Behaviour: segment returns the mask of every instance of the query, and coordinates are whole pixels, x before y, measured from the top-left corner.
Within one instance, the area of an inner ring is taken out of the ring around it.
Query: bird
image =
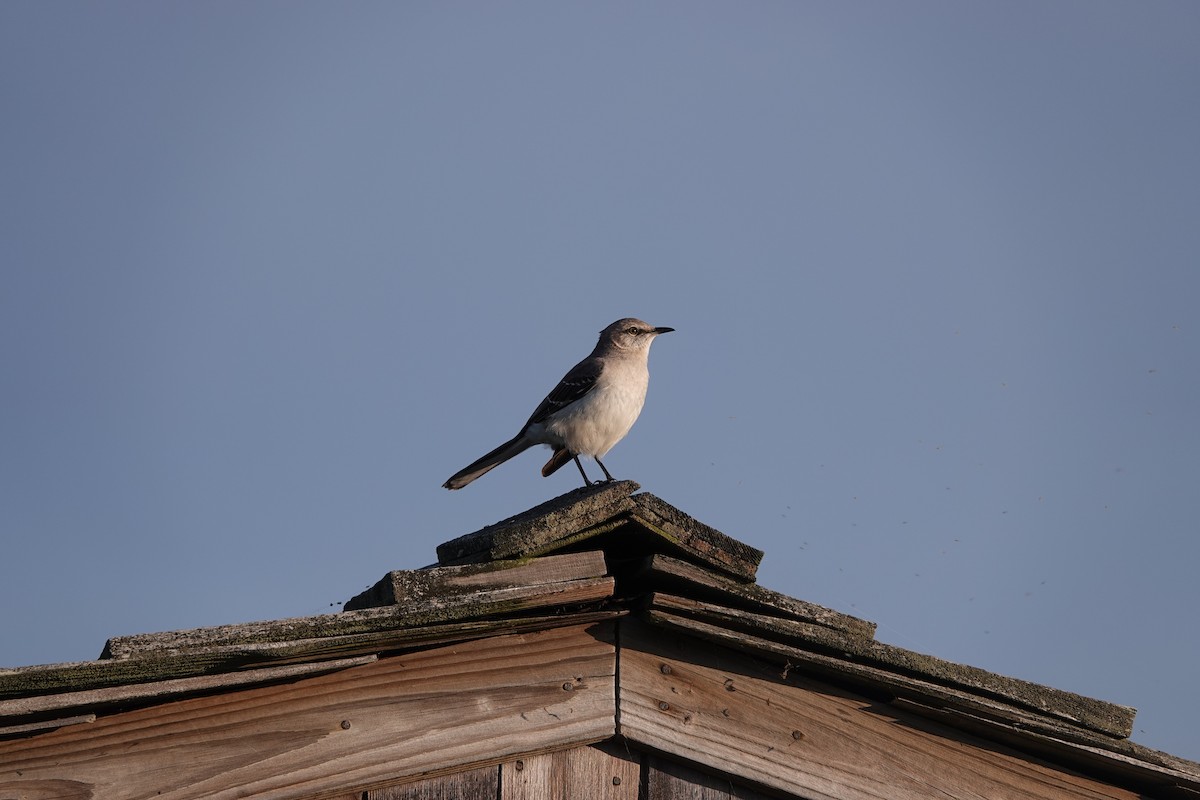
[[[487,472],[535,445],[544,444],[553,448],[553,454],[542,469],[542,477],[547,477],[573,459],[587,487],[593,485],[579,460],[581,454],[593,458],[604,473],[607,483],[614,480],[601,460],[629,431],[642,410],[648,386],[648,352],[655,337],[675,330],[669,327],[655,327],[636,318],[622,318],[604,328],[593,351],[570,370],[541,402],[515,436],[450,477],[443,485],[446,489],[461,489]]]

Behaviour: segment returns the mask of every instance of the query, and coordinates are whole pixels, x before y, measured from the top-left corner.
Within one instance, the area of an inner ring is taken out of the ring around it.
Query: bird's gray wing
[[[576,365],[562,378],[558,384],[541,402],[524,426],[523,431],[533,424],[545,421],[550,415],[582,398],[594,388],[602,368],[601,364],[597,359],[588,358]]]

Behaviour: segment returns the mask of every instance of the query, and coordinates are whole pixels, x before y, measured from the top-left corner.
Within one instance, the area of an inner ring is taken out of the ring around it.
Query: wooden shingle
[[[444,543],[437,548],[440,565],[466,564],[540,556],[554,553],[599,548],[625,558],[662,552],[701,565],[744,582],[753,582],[763,552],[709,527],[648,493],[632,494],[640,488],[633,481],[620,481],[578,489],[523,513]]]

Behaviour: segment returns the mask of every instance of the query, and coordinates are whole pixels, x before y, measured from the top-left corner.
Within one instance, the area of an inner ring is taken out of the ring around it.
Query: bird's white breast
[[[575,454],[602,457],[629,432],[643,407],[648,384],[648,372],[645,365],[616,365],[610,362],[593,390],[582,398],[552,415],[545,422],[545,430]]]

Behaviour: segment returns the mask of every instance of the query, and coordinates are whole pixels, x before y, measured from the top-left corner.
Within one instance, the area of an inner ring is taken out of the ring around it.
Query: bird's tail
[[[562,466],[571,461],[574,456],[567,448],[557,448],[550,459],[542,469],[542,473],[543,477],[548,477],[556,471]]]
[[[452,490],[462,488],[495,467],[519,454],[534,444],[524,437],[522,433],[491,451],[452,476],[442,485],[446,488]]]

